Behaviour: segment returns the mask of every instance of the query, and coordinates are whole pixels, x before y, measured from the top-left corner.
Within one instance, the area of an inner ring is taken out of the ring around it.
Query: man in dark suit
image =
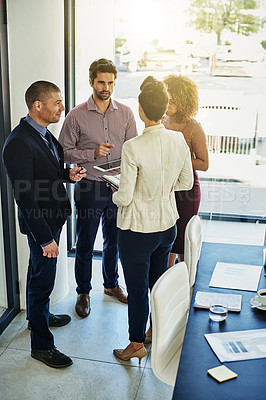
[[[63,149],[57,140],[47,129],[48,124],[59,122],[61,114],[64,110],[60,89],[52,83],[45,81],[36,81],[26,90],[25,99],[29,110],[28,114],[10,134],[5,143],[3,150],[3,163],[11,182],[14,195],[18,208],[18,219],[21,232],[27,235],[30,252],[27,280],[27,310],[28,318],[31,329],[31,356],[54,368],[66,367],[72,364],[72,359],[55,349],[54,338],[48,326],[61,326],[67,324],[71,318],[67,315],[57,315],[49,314],[49,298],[54,286],[59,239],[62,227],[67,217],[72,212],[63,181],[77,182],[85,176],[85,170],[79,167],[64,170],[64,162]]]

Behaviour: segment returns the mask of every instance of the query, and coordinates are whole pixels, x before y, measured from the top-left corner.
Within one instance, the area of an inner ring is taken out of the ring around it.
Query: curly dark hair
[[[139,102],[146,116],[149,120],[157,122],[161,119],[167,108],[168,102],[168,96],[167,89],[163,82],[157,80],[152,76],[148,76],[143,82],[140,87],[141,92],[138,97]]]
[[[92,83],[93,84],[98,72],[102,72],[105,73],[105,72],[114,74],[115,80],[117,77],[117,69],[114,63],[110,60],[103,58],[95,60],[90,66],[89,71],[89,78],[91,79]]]
[[[196,83],[187,76],[171,74],[165,77],[163,81],[167,87],[168,91],[172,97],[177,107],[177,111],[174,116],[175,120],[179,123],[188,122],[192,120],[197,113],[199,105],[198,94],[198,87]]]

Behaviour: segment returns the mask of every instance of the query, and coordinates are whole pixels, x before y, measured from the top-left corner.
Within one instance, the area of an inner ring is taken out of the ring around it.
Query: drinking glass
[[[226,305],[216,304],[212,305],[211,305],[209,309],[209,316],[211,320],[217,322],[221,322],[225,320],[228,314],[228,309]]]

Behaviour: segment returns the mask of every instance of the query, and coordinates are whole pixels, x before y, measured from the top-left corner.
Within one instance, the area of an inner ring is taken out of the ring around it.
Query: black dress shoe
[[[67,356],[59,351],[55,348],[51,348],[53,349],[45,350],[35,350],[35,349],[31,351],[31,357],[32,357],[42,362],[51,367],[56,368],[62,368],[67,367],[73,364],[73,361]]]
[[[69,315],[65,314],[55,315],[51,313],[49,313],[49,327],[59,327],[63,326],[67,324],[71,321],[71,317]]]
[[[70,316],[65,314],[59,315],[55,315],[51,313],[49,313],[49,327],[59,327],[63,326],[67,324],[71,321],[71,317]],[[29,321],[28,324],[28,329],[31,330],[31,327]]]

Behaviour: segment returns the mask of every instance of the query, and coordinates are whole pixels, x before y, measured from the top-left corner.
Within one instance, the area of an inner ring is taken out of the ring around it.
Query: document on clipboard
[[[120,182],[120,178],[121,174],[117,174],[115,175],[104,175],[100,177],[100,178],[108,184],[112,186],[116,189],[118,190]]]

